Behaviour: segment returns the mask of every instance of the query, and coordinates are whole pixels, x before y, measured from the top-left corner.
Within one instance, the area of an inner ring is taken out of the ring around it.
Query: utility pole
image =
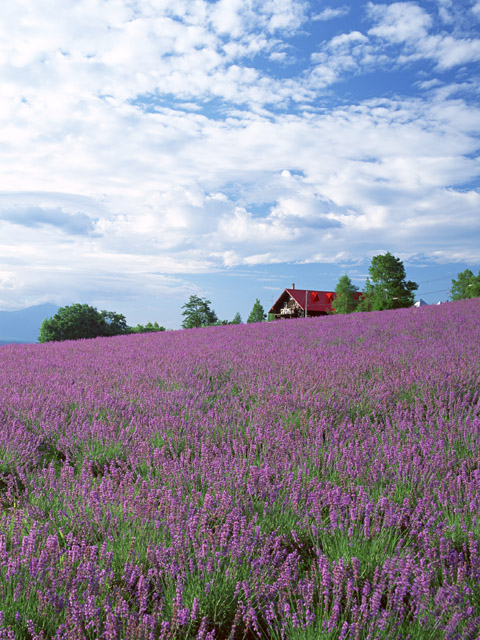
[[[308,297],[308,290],[306,290],[305,308],[305,317],[307,317],[307,313]]]

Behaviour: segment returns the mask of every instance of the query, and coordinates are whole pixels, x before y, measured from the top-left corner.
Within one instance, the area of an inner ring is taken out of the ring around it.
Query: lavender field
[[[480,631],[480,298],[433,307],[251,325],[244,325],[60,343],[0,347],[0,639],[275,639],[478,639]]]

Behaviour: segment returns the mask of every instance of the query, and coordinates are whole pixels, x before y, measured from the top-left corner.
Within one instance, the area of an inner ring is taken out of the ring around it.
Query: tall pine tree
[[[257,298],[249,315],[246,323],[251,323],[262,322],[266,320],[266,314],[263,307],[260,302],[258,298]]]
[[[335,313],[340,314],[347,314],[355,311],[358,304],[358,301],[355,295],[358,291],[358,287],[355,286],[347,275],[343,275],[338,282],[335,290],[336,296],[332,304]]]

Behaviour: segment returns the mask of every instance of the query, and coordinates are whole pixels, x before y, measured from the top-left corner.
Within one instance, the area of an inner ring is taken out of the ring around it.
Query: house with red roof
[[[336,296],[335,292],[313,290],[296,289],[294,283],[291,288],[286,288],[268,312],[273,315],[277,319],[284,319],[304,317],[311,317],[328,315],[334,313],[332,303]],[[361,294],[360,292],[355,296],[360,298]]]

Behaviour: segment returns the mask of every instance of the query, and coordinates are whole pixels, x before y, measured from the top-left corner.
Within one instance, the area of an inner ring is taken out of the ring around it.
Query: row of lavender
[[[476,638],[480,630],[480,298],[435,307],[324,318],[28,346],[6,346],[0,352],[0,639],[245,639]]]

